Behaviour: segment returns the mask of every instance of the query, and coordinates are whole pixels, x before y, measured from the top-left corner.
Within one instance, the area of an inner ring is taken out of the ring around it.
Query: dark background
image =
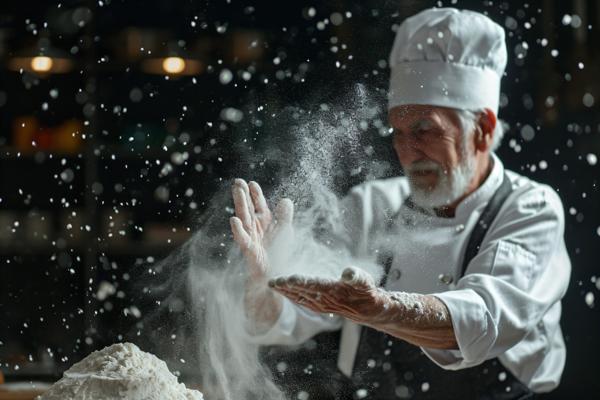
[[[428,6],[454,6],[484,12],[506,29],[509,61],[503,84],[500,116],[509,126],[499,154],[508,168],[553,186],[563,199],[566,216],[566,240],[574,268],[564,303],[562,325],[568,348],[568,359],[561,386],[545,399],[595,398],[600,391],[597,339],[600,335],[598,308],[592,296],[598,297],[600,226],[597,156],[600,152],[599,81],[600,3],[590,0],[514,2],[490,1],[335,1],[314,3],[291,0],[283,2],[249,1],[3,1],[0,5],[0,252],[0,368],[9,380],[54,379],[65,369],[92,350],[122,339],[139,324],[142,307],[128,294],[136,266],[154,263],[188,238],[214,192],[238,175],[262,181],[267,189],[274,183],[272,163],[260,156],[272,137],[286,141],[285,106],[297,104],[310,111],[325,103],[338,110],[353,107],[351,95],[357,83],[363,84],[384,109],[388,75],[387,59],[397,25],[405,18]],[[383,174],[397,173],[397,166],[389,145],[384,112],[370,120],[364,137],[365,155],[375,165],[388,164]],[[49,53],[70,59],[72,69],[65,73],[40,74],[12,68],[11,60],[38,52],[40,44]],[[202,62],[201,72],[183,76],[148,73],[145,60],[175,55]],[[341,193],[362,180],[378,174],[373,169],[351,174],[353,165],[343,165],[337,190]],[[223,110],[232,107],[243,112],[241,121],[233,123]]]

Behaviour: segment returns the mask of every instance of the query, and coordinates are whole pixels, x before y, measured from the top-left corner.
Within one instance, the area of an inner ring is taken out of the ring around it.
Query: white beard
[[[446,171],[438,164],[432,161],[419,161],[414,163],[405,169],[411,191],[411,199],[416,205],[426,209],[432,209],[445,206],[452,203],[464,195],[475,173],[475,161],[474,157],[465,155],[464,161],[451,171]],[[411,176],[417,171],[424,171],[422,170],[432,171],[436,173],[438,177],[437,184],[433,187],[425,187],[417,185]]]

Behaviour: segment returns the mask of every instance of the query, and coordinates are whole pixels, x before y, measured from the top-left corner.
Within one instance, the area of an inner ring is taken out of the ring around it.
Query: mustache
[[[404,168],[406,173],[410,175],[412,174],[426,172],[430,172],[432,171],[438,173],[438,174],[443,172],[443,169],[441,165],[433,161],[429,160],[419,160],[421,161],[416,161],[409,165]]]

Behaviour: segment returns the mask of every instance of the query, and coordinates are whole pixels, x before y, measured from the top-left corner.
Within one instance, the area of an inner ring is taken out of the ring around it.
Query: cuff
[[[285,342],[285,338],[291,337],[296,323],[297,315],[295,307],[292,305],[291,301],[284,297],[283,298],[282,308],[278,318],[272,327],[265,332],[257,335],[251,334],[247,332],[247,338],[249,342],[261,345],[270,345],[279,344]]]
[[[431,360],[444,369],[461,369],[477,365],[485,361],[497,337],[497,330],[485,303],[481,297],[474,291],[470,289],[463,289],[433,294],[445,304],[449,311],[454,332],[459,349],[455,350],[432,349],[422,348],[424,352]]]

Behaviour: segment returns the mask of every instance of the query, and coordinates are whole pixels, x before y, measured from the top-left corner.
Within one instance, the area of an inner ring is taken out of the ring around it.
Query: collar
[[[491,156],[493,164],[492,170],[482,185],[458,204],[455,214],[455,218],[462,219],[471,214],[474,210],[488,202],[502,183],[504,175],[504,167],[502,163],[495,153],[491,152]]]
[[[457,207],[453,218],[438,217],[429,210],[424,209],[414,204],[409,196],[406,200],[405,204],[409,210],[444,223],[454,224],[458,220],[466,219],[475,210],[479,207],[484,206],[491,198],[502,183],[504,175],[504,165],[493,151],[490,155],[493,163],[492,170],[484,182],[473,192],[459,203]]]

